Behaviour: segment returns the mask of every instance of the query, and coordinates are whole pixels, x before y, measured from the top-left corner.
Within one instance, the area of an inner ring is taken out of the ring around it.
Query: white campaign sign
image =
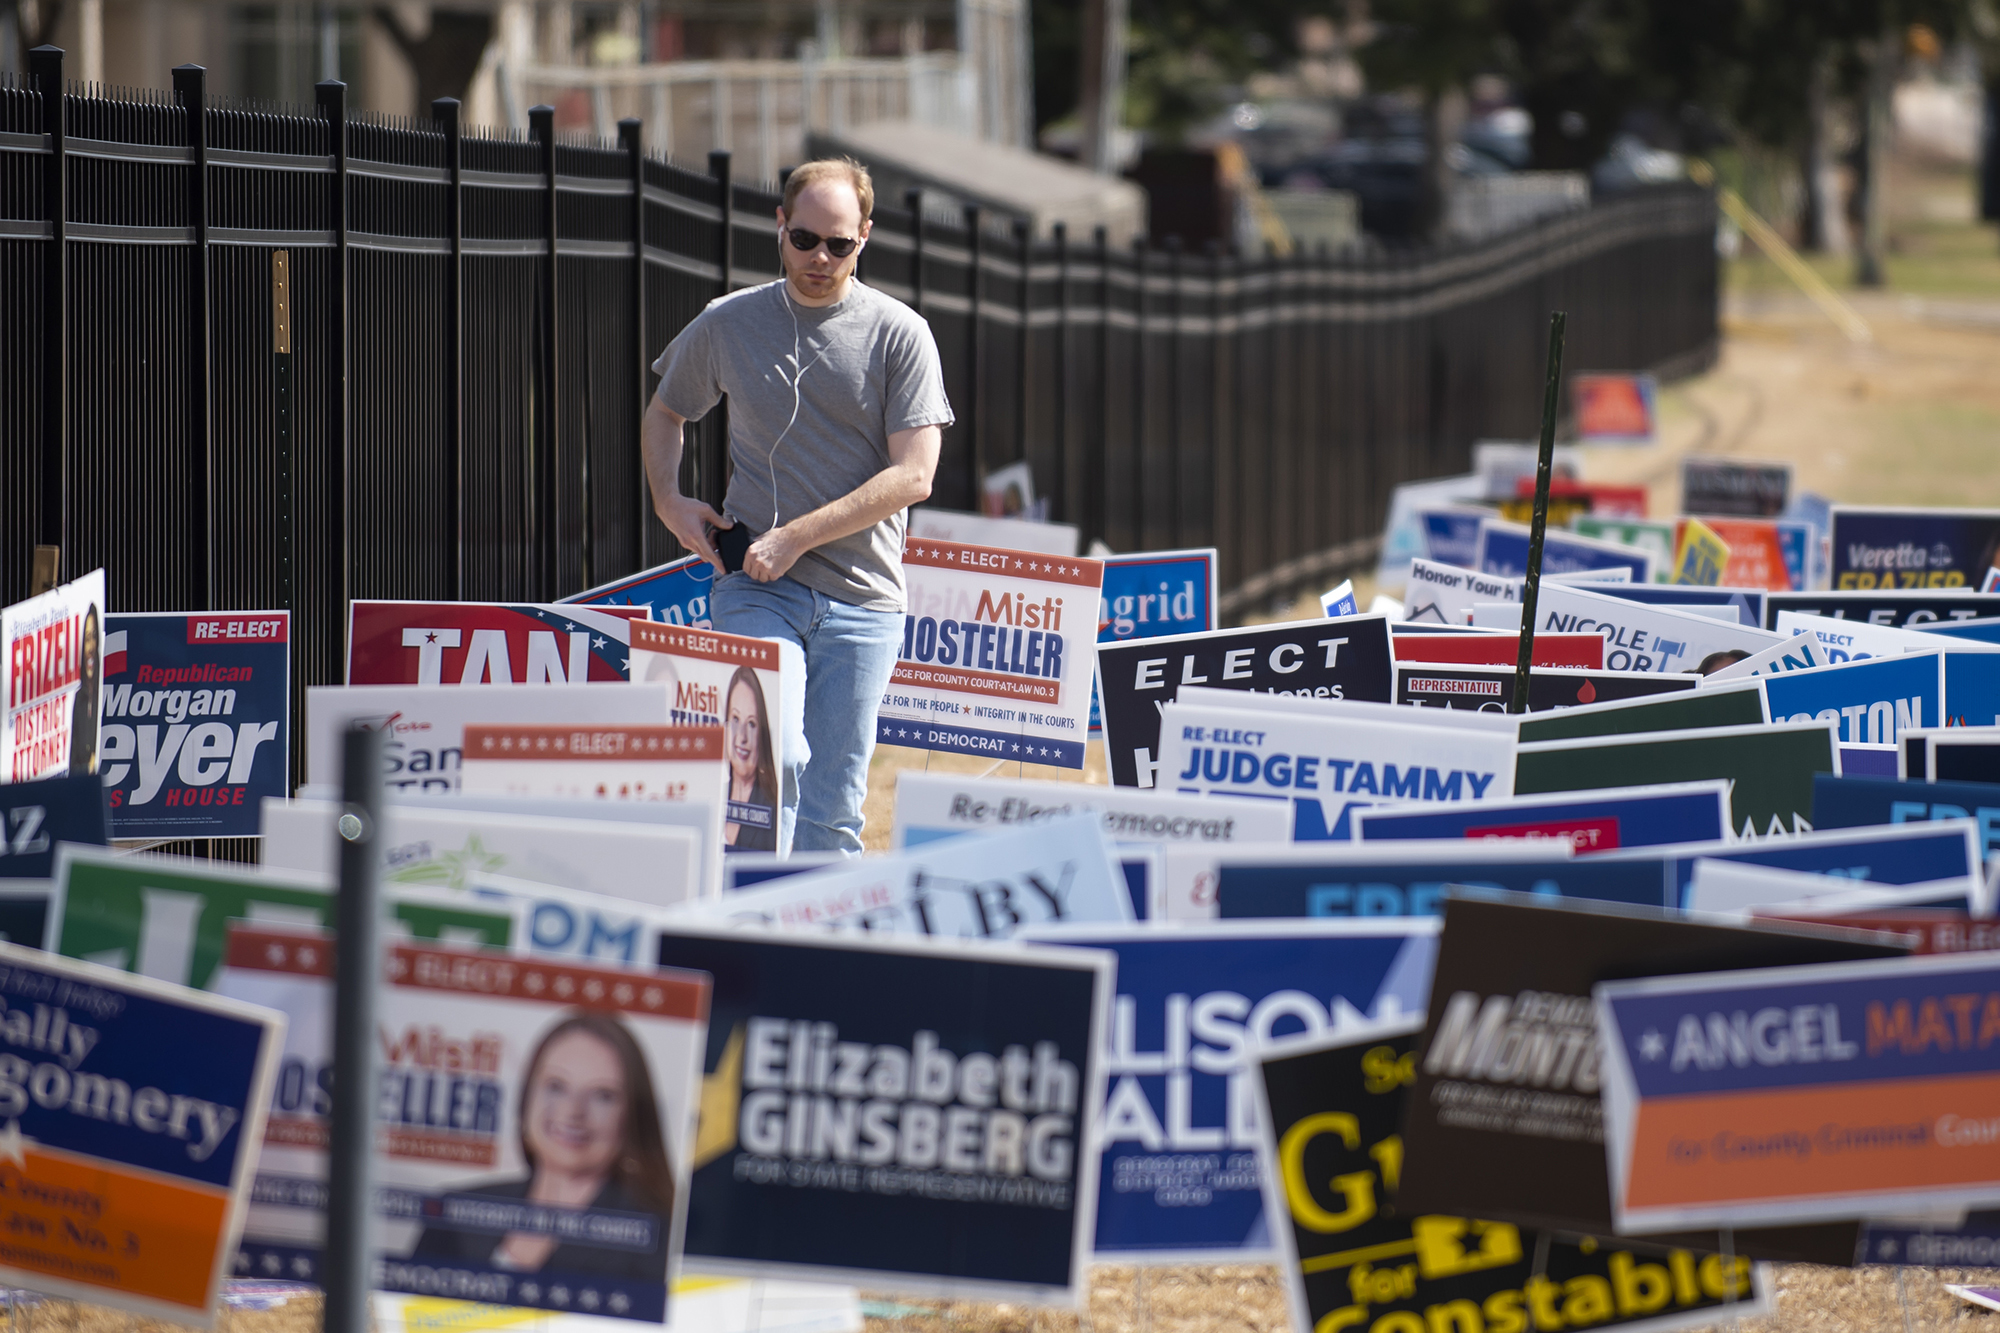
[[[106,585],[102,569],[0,611],[0,783],[26,782],[43,778],[96,772],[102,689]]]
[[[455,791],[460,788],[465,726],[483,723],[552,723],[581,724],[668,723],[672,692],[664,685],[632,685],[616,690],[589,684],[542,685],[532,690],[487,684],[441,688],[412,685],[314,687],[307,690],[307,783],[337,787],[341,777],[341,731],[356,722],[387,733],[385,779],[391,798],[400,790]]]
[[[1100,561],[911,538],[903,559],[908,605],[898,661],[878,712],[877,743],[1083,768],[1089,721],[1103,568]]]
[[[1100,814],[1104,835],[1118,843],[1229,845],[1244,842],[1286,842],[1291,838],[1290,808],[1277,802],[1199,797],[1092,784],[958,775],[904,770],[897,778],[892,846],[915,846],[940,836],[1025,828],[1081,811]]]
[[[463,890],[494,874],[662,907],[699,896],[704,874],[701,834],[695,830],[662,825],[389,805],[383,811],[384,873],[388,881]],[[335,802],[265,800],[262,812],[265,845],[263,865],[337,875],[335,824],[340,808]]]
[[[1519,726],[1519,716],[1468,709],[1424,708],[1363,700],[1325,699],[1184,685],[1176,696],[1178,702],[1247,711],[1298,714],[1320,718],[1344,718],[1352,721],[1384,723],[1516,736]]]
[[[973,544],[1019,551],[1067,557],[1076,555],[1080,544],[1080,530],[1073,525],[1038,522],[1019,518],[997,517],[968,512],[919,507],[909,511],[909,539]]]
[[[1793,671],[1813,669],[1829,665],[1824,649],[1813,634],[1794,633],[1749,657],[1702,676],[1699,687],[1707,687],[1735,682],[1755,676],[1775,675]]]
[[[1545,582],[1539,591],[1536,632],[1601,632],[1606,638],[1604,665],[1606,669],[1657,672],[1696,672],[1707,657],[1718,652],[1757,653],[1783,640],[1775,633],[1657,606],[1650,606],[1592,592],[1573,585]]]
[[[1518,600],[1518,581],[1418,558],[1412,561],[1403,601],[1405,622],[1466,625],[1474,606],[1482,602],[1502,602]]]
[[[1776,623],[1777,633],[1787,636],[1810,635],[1817,641],[1826,664],[1833,665],[1872,657],[1899,656],[1908,651],[1981,646],[1945,636],[1872,624],[1864,620],[1815,616],[1793,611],[1779,611]]]
[[[1512,796],[1515,740],[1511,735],[1390,722],[1361,722],[1340,714],[1272,713],[1176,701],[1162,712],[1159,786],[1182,791],[1288,799],[1294,811],[1294,837],[1301,841],[1328,839],[1345,805],[1357,800],[1473,801]]]
[[[1013,831],[947,839],[782,880],[710,901],[672,909],[676,918],[861,932],[991,940],[1008,939],[1021,926],[1057,922],[1125,922],[1133,919],[1132,903],[1099,814],[1081,811]]]

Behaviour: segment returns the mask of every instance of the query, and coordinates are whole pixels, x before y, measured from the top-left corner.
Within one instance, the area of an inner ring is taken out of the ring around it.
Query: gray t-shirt
[[[728,515],[758,534],[807,514],[851,492],[891,465],[886,441],[891,433],[929,425],[950,425],[955,418],[945,393],[938,352],[927,322],[902,303],[852,280],[839,303],[814,309],[789,300],[783,279],[719,297],[681,331],[653,367],[662,376],[656,396],[666,408],[689,420],[700,418],[727,393],[732,473],[724,506]],[[908,513],[904,510],[874,525],[806,552],[790,570],[792,579],[836,599],[872,610],[903,611],[905,591],[901,562]]]

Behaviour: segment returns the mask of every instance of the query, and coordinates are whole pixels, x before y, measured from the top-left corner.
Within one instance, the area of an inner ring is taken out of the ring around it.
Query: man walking
[[[877,710],[901,645],[905,591],[901,565],[908,506],[929,496],[944,427],[953,423],[935,343],[922,317],[852,277],[871,228],[873,190],[866,169],[848,160],[819,160],[794,170],[777,213],[783,278],[717,298],[676,337],[654,367],[663,377],[643,423],[642,442],[656,514],[683,545],[716,565],[710,610],[718,630],[794,642],[807,660],[802,736],[786,736],[778,847],[858,853]],[[684,424],[705,414],[727,394],[732,473],[722,514],[678,491]]]

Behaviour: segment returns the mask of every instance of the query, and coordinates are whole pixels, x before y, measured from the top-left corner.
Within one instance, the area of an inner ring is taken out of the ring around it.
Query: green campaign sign
[[[1837,773],[1835,724],[1818,721],[1733,727],[1620,737],[1596,737],[1522,745],[1518,751],[1514,794],[1521,795],[1721,778],[1731,781],[1731,826],[1740,837],[1784,836],[1811,830],[1815,775]]]
[[[143,855],[125,856],[64,846],[56,870],[60,919],[53,933],[56,953],[198,989],[207,989],[222,958],[228,924],[233,919],[316,928],[332,928],[335,898],[331,887],[307,875],[283,875],[186,859]],[[432,895],[388,888],[385,892],[391,915],[416,938],[495,948],[510,948],[516,936],[515,910],[501,907],[459,906]]]
[[[1666,731],[1755,725],[1770,721],[1760,681],[1750,680],[1727,686],[1711,686],[1667,696],[1569,708],[1522,718],[1519,740],[1524,743]]]

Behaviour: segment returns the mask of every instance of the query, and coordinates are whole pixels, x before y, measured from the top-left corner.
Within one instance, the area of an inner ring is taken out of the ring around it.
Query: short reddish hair
[[[857,197],[863,220],[871,219],[874,200],[872,181],[867,168],[855,160],[844,156],[810,161],[795,168],[787,178],[783,194],[782,207],[787,216],[791,216],[797,197],[809,186],[828,180],[841,180],[851,185]]]

